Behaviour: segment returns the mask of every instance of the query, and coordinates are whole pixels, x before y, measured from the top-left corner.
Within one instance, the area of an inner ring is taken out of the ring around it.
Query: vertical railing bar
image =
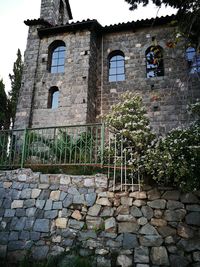
[[[25,128],[23,138],[23,146],[22,151],[21,166],[21,170],[24,166],[24,158],[26,150],[26,142],[27,128]]]
[[[85,159],[84,164],[88,163],[87,162],[87,152],[88,138],[87,140],[88,136],[87,137],[88,130],[88,126],[86,126],[86,135],[85,148]]]
[[[108,146],[108,181],[110,178],[110,131],[108,134],[108,143],[109,141]]]
[[[105,126],[104,122],[101,126],[101,165],[103,168],[104,160],[104,152],[105,138]]]
[[[127,190],[127,171],[126,166],[127,168],[126,163],[127,157],[126,152],[126,148],[125,150],[125,154],[124,157],[125,155],[125,160],[124,164],[125,168],[125,193]]]
[[[115,146],[114,159],[114,171],[113,186],[113,191],[115,191],[116,179],[116,152],[117,148],[116,141],[116,136],[115,134],[115,139],[114,140],[115,144],[114,148]]]
[[[121,136],[121,192],[123,189],[123,140]]]
[[[92,155],[93,141],[93,126],[90,126],[90,163],[92,163]]]
[[[67,129],[65,126],[65,137],[64,135],[65,139],[64,137],[65,142],[64,151],[64,163],[66,163],[67,149],[68,142],[67,137]]]

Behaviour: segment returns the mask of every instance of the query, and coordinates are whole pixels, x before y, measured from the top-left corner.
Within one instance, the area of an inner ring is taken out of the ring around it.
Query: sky
[[[0,0],[0,31],[1,35],[0,48],[0,79],[3,79],[7,93],[10,89],[10,84],[9,73],[12,74],[13,64],[16,59],[17,50],[20,49],[23,56],[26,45],[28,31],[28,27],[23,22],[28,19],[37,19],[40,15],[40,8],[41,0]],[[129,11],[129,5],[123,0],[69,0],[73,17],[72,22],[80,21],[84,19],[97,19],[102,26],[149,18],[156,17],[156,15],[161,16],[170,15],[175,12],[173,9],[164,7],[158,10],[158,8],[153,5],[149,5],[148,7],[141,7],[135,11]]]

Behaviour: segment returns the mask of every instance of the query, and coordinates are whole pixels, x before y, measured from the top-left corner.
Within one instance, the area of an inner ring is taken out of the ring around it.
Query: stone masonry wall
[[[133,31],[113,32],[104,34],[102,42],[103,52],[103,86],[100,81],[102,78],[100,74],[102,68],[99,59],[99,73],[98,78],[99,82],[98,93],[98,103],[100,103],[102,97],[102,106],[103,114],[107,114],[112,105],[119,101],[119,95],[127,91],[131,91],[142,96],[145,105],[152,125],[155,131],[162,134],[169,131],[173,128],[178,126],[187,125],[190,119],[187,114],[186,109],[187,105],[196,101],[200,96],[200,87],[198,75],[190,75],[185,57],[185,42],[180,42],[175,49],[166,47],[166,43],[173,39],[175,28],[170,27],[166,26],[140,28]],[[156,37],[157,43],[164,49],[164,77],[146,78],[146,65],[145,52],[152,44],[152,36]],[[108,57],[111,51],[119,50],[123,52],[125,56],[125,80],[117,82],[109,82],[108,79]],[[100,114],[101,105],[98,105]]]
[[[95,255],[94,266],[123,266],[148,267],[169,266],[174,267],[181,266],[196,267],[200,265],[200,192],[182,194],[176,190],[163,188],[152,188],[148,186],[144,186],[141,191],[121,192],[113,192],[109,190],[107,177],[102,174],[91,176],[73,176],[61,174],[57,175],[34,173],[29,169],[21,169],[23,170],[4,171],[0,173],[0,257],[15,262],[25,255],[26,251],[30,249],[33,259],[39,260],[51,255],[56,255],[73,247],[79,245],[79,253],[86,256]]]

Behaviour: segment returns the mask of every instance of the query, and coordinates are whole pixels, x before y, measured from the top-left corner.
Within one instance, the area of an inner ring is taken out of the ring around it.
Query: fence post
[[[25,128],[23,138],[23,144],[22,151],[21,164],[21,168],[25,167],[24,166],[24,162],[26,150],[26,142],[27,132],[27,128]]]
[[[105,135],[105,125],[106,124],[102,123],[101,128],[101,166],[103,166],[104,162],[104,149]]]

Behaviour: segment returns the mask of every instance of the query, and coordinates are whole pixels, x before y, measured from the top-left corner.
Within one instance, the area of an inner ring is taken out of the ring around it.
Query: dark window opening
[[[48,101],[48,106],[46,106],[50,109],[56,109],[58,108],[59,100],[59,91],[57,87],[54,87],[50,88],[49,92]]]
[[[125,61],[124,54],[122,52],[118,51],[117,52],[113,52],[109,57],[109,82],[113,82],[124,81],[125,79]]]
[[[65,53],[66,49],[65,45],[63,41],[56,41],[50,46],[49,51],[49,69],[50,73],[62,73],[64,72],[65,58]]]
[[[162,76],[164,76],[164,68],[163,53],[163,49],[159,46],[150,46],[146,51],[146,72],[147,78],[157,77]]]
[[[188,63],[189,73],[193,74],[194,73],[199,73],[200,71],[200,54],[198,53],[197,52],[195,48],[193,47],[188,47],[186,50],[186,59]]]

